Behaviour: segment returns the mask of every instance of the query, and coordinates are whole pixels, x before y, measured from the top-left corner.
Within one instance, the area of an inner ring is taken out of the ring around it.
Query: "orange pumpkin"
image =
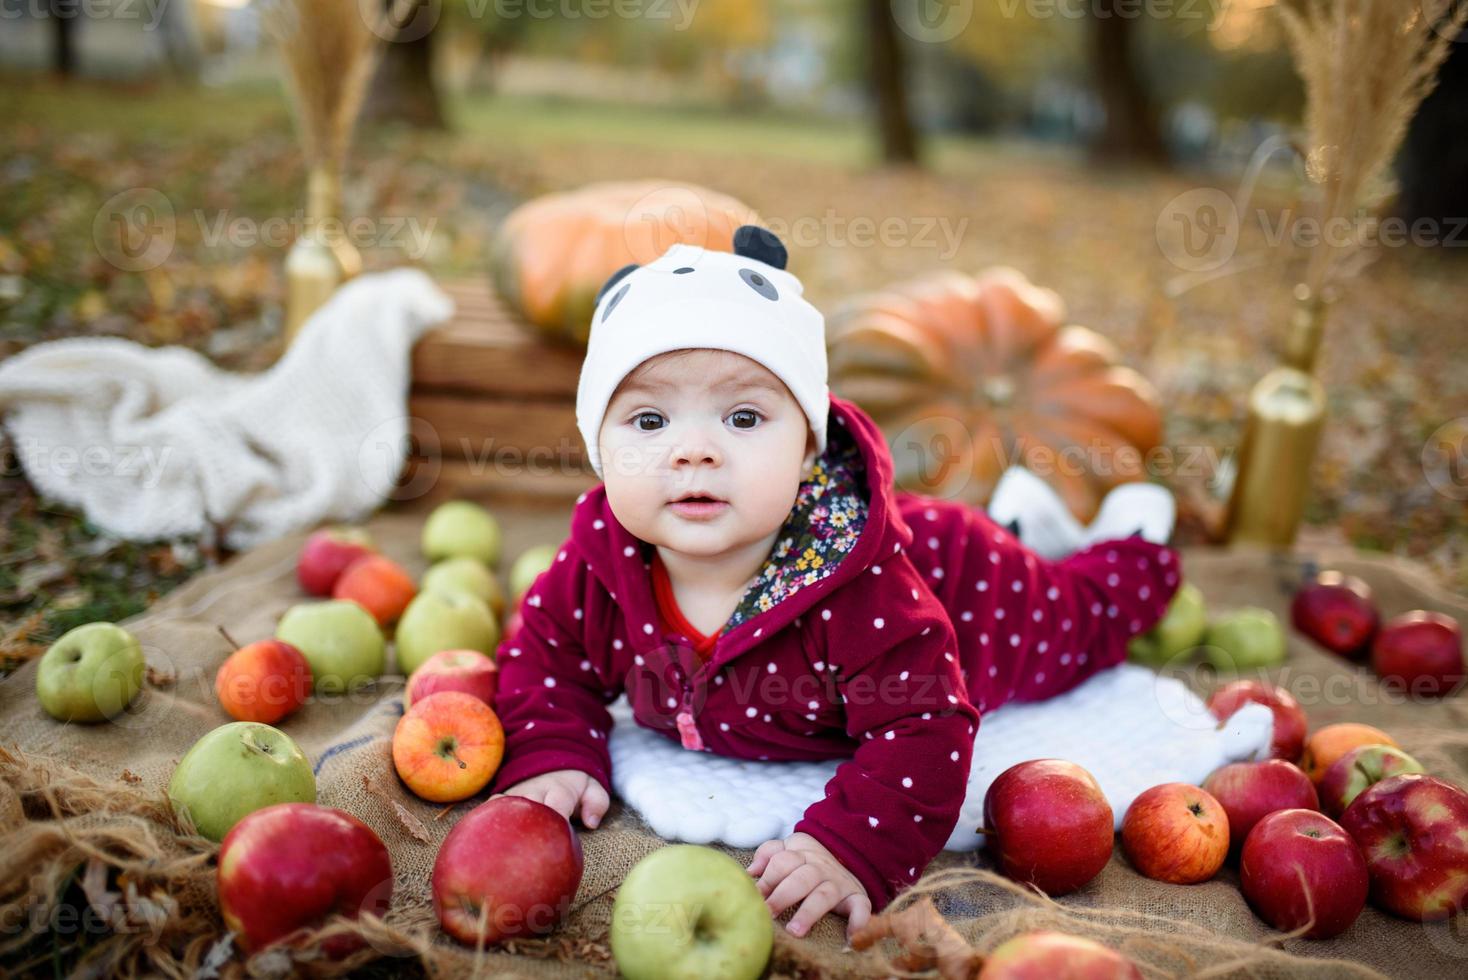
[[[945,272],[902,283],[853,301],[833,315],[828,333],[831,385],[836,393],[857,403],[881,425],[892,445],[897,485],[910,491],[986,504],[1002,471],[1010,465],[1023,464],[1054,487],[1078,520],[1090,522],[1106,492],[1117,484],[1146,478],[1146,454],[1162,442],[1162,419],[1155,390],[1139,373],[1119,365],[1119,351],[1104,337],[1084,327],[1063,325],[1064,306],[1055,292],[1035,286],[1014,269],[994,268],[975,276]]]
[[[491,277],[501,297],[543,333],[554,339],[585,345],[597,292],[611,274],[628,263],[646,264],[658,258],[674,243],[690,243],[717,250],[732,251],[732,234],[739,225],[760,221],[752,209],[729,196],[699,186],[664,180],[595,183],[576,190],[545,195],[523,204],[508,215],[498,231],[491,249]]]

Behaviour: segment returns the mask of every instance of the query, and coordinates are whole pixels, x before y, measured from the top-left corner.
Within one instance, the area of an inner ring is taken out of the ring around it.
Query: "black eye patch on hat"
[[[637,263],[629,263],[612,274],[600,288],[594,300],[594,306],[599,305],[608,291],[633,271],[640,267]],[[603,312],[601,318],[604,322],[607,317],[626,294],[631,284],[627,282],[616,294]]]
[[[760,226],[747,224],[736,228],[733,237],[733,254],[761,262],[771,267],[784,270],[788,260],[788,252],[779,238],[771,231]],[[778,301],[779,293],[768,277],[755,269],[743,268],[738,270],[738,275],[750,288],[767,300]],[[593,304],[600,307],[603,299],[626,277],[641,266],[630,262],[613,273],[600,288]],[[602,312],[600,320],[604,322],[629,291],[631,283],[624,283],[612,295]],[[675,274],[687,274],[697,272],[693,266],[683,266],[673,270]]]

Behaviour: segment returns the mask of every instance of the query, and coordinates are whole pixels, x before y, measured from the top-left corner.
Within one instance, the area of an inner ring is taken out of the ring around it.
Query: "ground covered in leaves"
[[[938,267],[972,271],[1001,262],[1062,293],[1073,320],[1105,332],[1161,391],[1177,472],[1159,474],[1192,500],[1214,492],[1240,437],[1245,392],[1278,358],[1301,258],[1269,240],[1297,208],[1289,172],[1274,173],[1251,198],[1235,260],[1219,272],[1191,277],[1158,241],[1179,195],[1202,186],[1235,193],[1238,173],[1099,172],[1072,149],[946,139],[932,142],[924,171],[873,168],[865,131],[856,125],[678,110],[608,108],[485,96],[453,104],[450,133],[375,131],[360,134],[346,185],[346,212],[377,220],[362,250],[370,270],[413,261],[441,276],[481,275],[494,226],[519,199],[596,180],[661,177],[698,182],[746,200],[786,237],[810,298],[828,311],[847,296]],[[195,348],[230,370],[259,371],[279,357],[284,238],[266,221],[299,214],[303,176],[287,105],[275,88],[133,90],[6,79],[8,109],[0,123],[0,357],[60,336],[108,335]],[[1422,447],[1443,424],[1468,417],[1468,248],[1377,248],[1377,260],[1347,285],[1329,323],[1319,372],[1329,391],[1330,411],[1303,537],[1388,551],[1426,561],[1453,590],[1468,591],[1468,485],[1436,491],[1423,474]],[[0,533],[0,659],[23,660],[77,622],[129,616],[203,565],[223,557],[208,540],[127,543],[113,539],[68,508],[33,494],[11,447],[4,447]],[[116,258],[115,201],[152,189],[166,200],[174,236],[162,262],[142,270]]]

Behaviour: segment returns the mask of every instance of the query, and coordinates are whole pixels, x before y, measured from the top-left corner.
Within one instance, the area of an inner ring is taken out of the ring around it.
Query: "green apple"
[[[1286,637],[1276,616],[1269,610],[1257,607],[1243,607],[1220,616],[1211,623],[1205,638],[1205,657],[1218,671],[1237,671],[1272,666],[1282,662],[1286,655]]]
[[[110,622],[93,622],[73,628],[54,642],[42,656],[37,666],[36,691],[42,707],[60,721],[100,722],[120,715],[142,689],[146,666],[140,643],[129,631]]]
[[[472,595],[457,591],[424,591],[415,597],[404,612],[396,627],[396,646],[397,668],[403,675],[410,675],[430,657],[441,650],[460,649],[476,650],[492,656],[499,641],[499,627],[493,613],[484,601]]]
[[[181,759],[168,785],[167,795],[175,813],[187,812],[202,835],[217,842],[245,815],[270,805],[288,802],[316,802],[316,784],[310,762],[291,738],[274,727],[256,722],[234,722],[217,727],[200,738]]]
[[[708,847],[682,844],[662,847],[640,860],[624,879],[613,905],[610,942],[618,970],[630,980],[697,980],[714,976],[726,980],[752,980],[763,973],[773,945],[773,920],[753,878],[731,856]]]
[[[554,545],[537,545],[520,554],[512,565],[509,576],[511,594],[515,603],[527,592],[541,573],[550,567],[558,553],[558,547]]]
[[[385,667],[385,639],[376,621],[363,607],[349,600],[329,600],[298,604],[290,608],[277,625],[276,638],[297,647],[310,664],[315,692],[331,694],[342,693],[380,675]]]
[[[437,507],[429,516],[423,526],[421,544],[423,555],[432,560],[463,556],[476,558],[491,568],[498,564],[501,547],[501,530],[498,522],[485,508],[468,501],[449,501]]]
[[[1190,583],[1184,583],[1177,591],[1162,618],[1150,631],[1132,638],[1128,645],[1129,659],[1155,667],[1163,666],[1179,655],[1191,650],[1202,642],[1207,629],[1206,608],[1202,592]]]
[[[505,601],[503,590],[498,580],[488,567],[477,558],[457,557],[441,561],[431,566],[424,574],[420,583],[420,591],[458,591],[472,595],[486,602],[498,616],[503,614]]]

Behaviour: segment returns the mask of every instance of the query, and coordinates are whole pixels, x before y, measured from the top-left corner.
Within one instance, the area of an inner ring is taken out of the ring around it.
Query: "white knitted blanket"
[[[1070,691],[1043,702],[1009,704],[982,715],[965,801],[946,850],[969,851],[979,848],[984,798],[992,782],[1010,766],[1033,758],[1057,758],[1071,761],[1091,772],[1113,809],[1117,829],[1130,803],[1147,788],[1169,781],[1197,784],[1226,762],[1266,757],[1272,734],[1272,712],[1264,705],[1247,704],[1220,726],[1200,699],[1181,682],[1137,665],[1125,664],[1098,673]],[[614,790],[662,838],[695,843],[719,842],[746,849],[790,834],[806,808],[821,797],[839,762],[759,762],[694,752],[636,724],[624,697],[610,708],[615,722],[609,742]]]
[[[326,520],[364,520],[393,487],[404,459],[408,426],[406,406],[412,345],[427,328],[452,316],[453,302],[420,270],[406,268],[354,278],[308,320],[282,358],[268,370],[254,376],[221,371],[202,355],[183,347],[150,348],[121,338],[81,337],[38,344],[0,363],[0,413],[26,476],[41,494],[82,510],[90,522],[120,538],[142,540],[208,533],[212,521],[224,525],[223,543],[238,551]]]

